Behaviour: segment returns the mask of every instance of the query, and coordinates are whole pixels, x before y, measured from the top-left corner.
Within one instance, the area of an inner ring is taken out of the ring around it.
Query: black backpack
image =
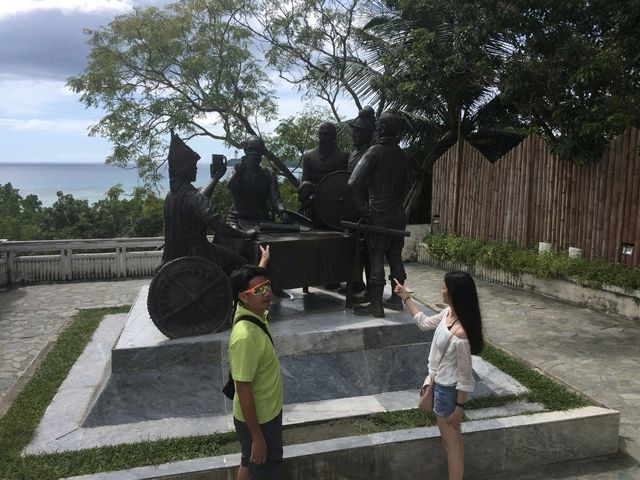
[[[231,367],[229,364],[229,370],[228,379],[226,383],[222,389],[222,393],[229,399],[233,400],[235,393],[235,383],[231,375]],[[273,340],[265,324],[253,316],[248,315],[244,315],[239,317],[237,321],[248,321],[260,327],[269,338],[273,346]]]

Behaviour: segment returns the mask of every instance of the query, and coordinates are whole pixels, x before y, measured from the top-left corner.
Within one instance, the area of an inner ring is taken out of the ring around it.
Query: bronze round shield
[[[178,258],[162,266],[154,277],[150,285],[147,303],[148,311],[153,322],[162,333],[171,339],[212,333],[223,329],[228,325],[232,304],[232,297],[229,279],[222,269],[214,263],[202,257],[191,256]]]
[[[327,175],[316,185],[313,203],[315,211],[322,222],[328,226],[340,230],[342,229],[340,221],[357,221],[361,216],[356,209],[354,200],[348,188],[348,181],[350,177],[350,172],[340,170]]]

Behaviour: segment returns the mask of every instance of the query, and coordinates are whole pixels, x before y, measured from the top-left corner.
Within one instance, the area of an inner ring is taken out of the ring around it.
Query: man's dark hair
[[[238,294],[248,289],[249,288],[249,284],[253,278],[262,277],[269,279],[269,276],[266,269],[255,265],[246,264],[232,272],[230,276],[231,287],[234,300],[238,300]]]

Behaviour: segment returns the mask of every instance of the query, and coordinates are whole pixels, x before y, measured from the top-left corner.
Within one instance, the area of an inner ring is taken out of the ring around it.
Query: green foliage
[[[186,0],[158,8],[141,8],[115,18],[108,26],[88,33],[91,50],[87,70],[67,82],[85,105],[108,111],[90,132],[110,139],[114,146],[108,161],[119,165],[132,162],[150,182],[158,180],[157,159],[166,159],[165,142],[171,127],[186,137],[205,136],[238,147],[245,135],[259,133],[259,121],[276,119],[277,109],[268,67],[305,97],[324,101],[328,107],[320,117],[314,113],[282,120],[272,139],[267,137],[268,158],[294,185],[297,180],[283,163],[296,166],[302,152],[312,145],[310,133],[317,118],[330,116],[337,122],[345,121],[339,107],[347,99],[357,109],[368,103],[379,113],[390,108],[399,109],[407,121],[405,136],[414,181],[407,204],[413,222],[428,219],[428,185],[432,163],[461,137],[491,159],[496,159],[533,131],[542,133],[558,156],[582,163],[597,159],[608,142],[627,125],[640,123],[640,57],[638,53],[640,13],[637,0],[544,2],[491,2],[459,0],[410,0],[342,2],[338,0],[263,0],[259,2]],[[348,130],[341,130],[341,146],[349,151]]]
[[[383,57],[391,56],[401,60],[395,67],[389,59],[389,70],[372,79],[374,86],[384,93],[390,104],[401,110],[407,121],[408,150],[414,182],[407,203],[407,209],[413,221],[424,221],[429,215],[428,210],[420,210],[421,205],[430,204],[426,197],[432,164],[460,138],[471,144],[490,159],[495,160],[523,139],[526,129],[518,115],[505,104],[495,84],[508,57],[508,46],[503,40],[505,26],[496,20],[495,5],[479,1],[465,1],[419,0],[390,2],[394,7],[372,19],[363,29],[366,34],[384,39],[388,45]]]
[[[9,183],[0,187],[0,238],[11,240],[73,239],[149,237],[164,235],[164,200],[153,191],[147,188],[135,188],[130,197],[123,197],[124,192],[121,185],[114,186],[107,192],[105,198],[89,205],[87,201],[75,199],[72,195],[57,191],[57,199],[51,207],[40,207],[41,203],[34,194],[24,198]],[[216,212],[225,220],[232,203],[232,198],[227,185],[228,181],[222,180],[215,188],[212,195],[211,202]],[[280,178],[279,185],[282,200],[286,208],[297,212],[299,205],[296,188],[288,181]]]
[[[270,149],[275,153],[290,167],[294,169],[301,168],[300,161],[304,152],[316,147],[318,143],[318,138],[317,133],[319,125],[324,121],[330,121],[330,113],[328,109],[315,106],[308,106],[301,114],[282,120],[276,128],[274,134],[266,137],[265,142]]]
[[[284,205],[287,210],[298,211],[300,206],[298,199],[297,189],[289,182],[280,181],[279,184],[280,195]]]
[[[494,242],[484,242],[474,238],[449,234],[432,234],[425,239],[430,254],[437,259],[461,262],[471,265],[480,265],[491,268],[499,269],[514,273],[529,273],[541,278],[572,279],[583,285],[595,288],[601,288],[605,285],[617,286],[629,291],[640,289],[640,268],[632,269],[600,259],[570,258],[566,253],[546,252],[540,255],[535,248],[522,248],[513,243],[502,244]]]
[[[13,187],[10,182],[0,186],[0,238],[30,240],[41,238],[41,226],[39,222],[42,211],[42,205],[37,196],[33,195],[28,195],[25,199],[19,194],[19,190]]]
[[[505,352],[491,345],[486,344],[481,357],[512,377],[530,390],[527,395],[528,401],[542,403],[549,411],[564,410],[586,406],[591,403],[583,395],[569,390],[552,379],[529,367],[525,364],[511,357]]]
[[[367,85],[367,79],[361,78],[374,70],[374,66],[367,63],[361,51],[362,45],[356,41],[357,32],[353,22],[370,6],[372,2],[354,2],[348,3],[332,0],[300,0],[284,3],[277,0],[262,0],[255,12],[243,19],[242,23],[254,33],[256,41],[267,45],[265,54],[268,65],[275,69],[283,80],[289,82],[295,89],[308,97],[323,100],[329,107],[334,121],[342,121],[338,103],[345,98],[352,102],[357,109],[362,108],[360,93],[355,91],[358,84]]]
[[[367,417],[377,431],[387,431],[412,428],[423,426],[436,425],[436,416],[432,413],[428,413],[418,408],[414,408],[416,409],[383,412],[370,415]]]
[[[514,48],[498,86],[507,99],[531,125],[532,129],[541,133],[549,142],[553,151],[561,158],[580,163],[597,161],[612,138],[630,124],[640,124],[640,60],[637,47],[640,37],[637,26],[640,21],[639,5],[636,0],[609,2],[602,0],[587,2],[574,0],[565,2],[543,3],[516,3],[495,12],[508,31],[505,37]]]
[[[57,191],[57,200],[49,207],[42,207],[37,195],[28,195],[25,199],[8,183],[0,187],[0,237],[12,240],[62,239],[73,238],[105,238],[159,236],[163,235],[163,200],[151,190],[142,188],[135,188],[130,198],[121,198],[123,191],[120,185],[113,186],[103,199],[90,206],[86,200],[75,199],[72,195]]]
[[[230,210],[233,200],[230,192],[228,186],[228,180],[221,180],[216,187],[213,192],[211,199],[211,203],[216,211],[221,217],[222,219],[226,219],[229,210]]]

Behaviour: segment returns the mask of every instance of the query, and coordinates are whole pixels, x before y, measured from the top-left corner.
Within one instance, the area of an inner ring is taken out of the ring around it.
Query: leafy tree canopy
[[[508,8],[497,11],[508,28],[508,38],[513,47],[513,53],[502,74],[499,86],[506,98],[530,124],[533,129],[542,133],[560,157],[582,163],[597,161],[612,138],[630,124],[640,125],[640,29],[640,3],[636,0],[611,1],[601,0],[592,1],[573,0],[564,2],[510,2]]]
[[[369,103],[378,113],[391,107],[400,110],[407,120],[407,143],[416,180],[407,208],[414,209],[424,197],[431,163],[461,136],[493,160],[501,155],[532,130],[543,134],[559,156],[581,162],[596,160],[611,137],[640,118],[640,68],[639,39],[640,7],[638,0],[543,2],[464,0],[256,0],[182,0],[163,9],[148,8],[115,18],[108,26],[88,33],[92,52],[86,71],[68,82],[86,105],[104,108],[108,112],[90,132],[110,138],[115,147],[108,161],[121,165],[133,161],[145,177],[157,176],[157,159],[166,157],[166,140],[171,127],[186,137],[199,136],[220,139],[239,149],[246,135],[260,133],[260,122],[273,120],[278,115],[267,67],[308,97],[324,101],[334,121],[345,121],[339,107],[345,100],[358,109]],[[268,158],[292,183],[298,183],[281,159],[291,165],[305,144],[310,120],[304,112],[299,118],[282,120],[274,139],[267,138]]]
[[[108,26],[88,32],[91,49],[89,61],[84,73],[67,81],[73,91],[81,94],[81,100],[85,105],[103,108],[108,112],[89,132],[94,135],[101,135],[111,140],[115,147],[106,162],[123,166],[134,162],[142,175],[153,180],[158,180],[157,158],[166,158],[166,141],[172,128],[186,137],[201,136],[222,140],[239,149],[246,134],[258,134],[258,121],[275,119],[277,112],[270,81],[254,54],[250,31],[233,20],[234,16],[250,9],[252,5],[236,0],[222,0],[214,2],[202,0],[184,0],[167,6],[164,10],[150,7],[117,17]],[[297,182],[273,154],[268,155],[293,181]]]

